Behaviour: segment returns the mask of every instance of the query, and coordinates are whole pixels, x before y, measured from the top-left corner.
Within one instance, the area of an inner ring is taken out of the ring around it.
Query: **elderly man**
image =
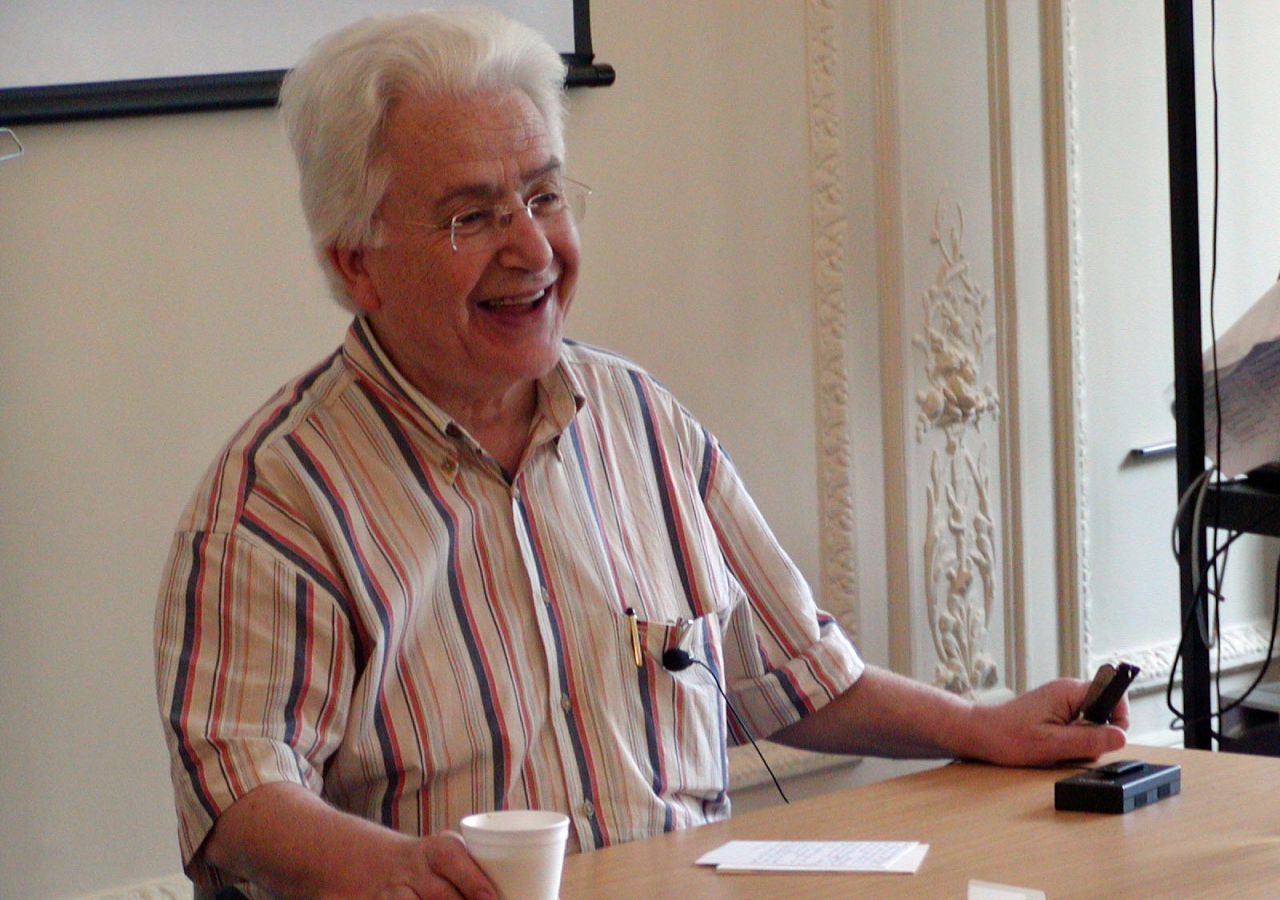
[[[627,360],[562,340],[580,266],[576,220],[588,191],[565,176],[560,57],[532,31],[493,13],[414,14],[364,20],[320,42],[286,80],[281,104],[300,167],[303,203],[318,254],[354,320],[340,350],[280,390],[224,448],[184,514],[172,547],[157,614],[157,685],[171,751],[184,861],[201,897],[234,883],[254,897],[493,898],[493,889],[450,831],[466,813],[495,808],[554,808],[571,816],[570,849],[589,849],[727,816],[726,710],[712,677],[721,681],[750,732],[813,750],[919,757],[973,757],[1016,766],[1095,756],[1123,745],[1124,706],[1111,726],[1073,724],[1086,685],[1063,679],[1003,704],[979,705],[864,664],[775,541],[721,447],[669,393]],[[663,665],[676,649],[708,668]]]

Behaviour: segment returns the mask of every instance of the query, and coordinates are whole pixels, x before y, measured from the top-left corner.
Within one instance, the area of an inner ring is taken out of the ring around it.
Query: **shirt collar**
[[[385,397],[430,432],[451,440],[464,439],[478,449],[463,427],[414,386],[397,368],[381,346],[366,318],[360,315],[354,319],[343,343],[343,353],[353,367]],[[553,370],[537,381],[537,407],[531,438],[533,445],[558,438],[570,424],[585,401],[585,397],[562,356]]]

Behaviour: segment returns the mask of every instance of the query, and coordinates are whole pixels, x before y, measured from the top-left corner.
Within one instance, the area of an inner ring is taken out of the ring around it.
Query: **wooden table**
[[[1073,770],[1007,769],[966,762],[734,817],[719,823],[566,858],[561,900],[752,900],[965,899],[970,878],[1045,891],[1049,900],[1178,900],[1182,898],[1280,900],[1280,759],[1205,751],[1131,746],[1105,759],[1130,758],[1182,766],[1181,794],[1122,815],[1054,811],[1053,783]],[[729,840],[911,840],[931,844],[927,856],[916,875],[848,874],[721,874],[692,864],[701,854]]]

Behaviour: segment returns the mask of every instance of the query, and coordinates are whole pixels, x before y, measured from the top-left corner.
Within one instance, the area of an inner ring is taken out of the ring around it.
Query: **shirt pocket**
[[[634,634],[639,647],[643,672],[640,679],[642,701],[653,726],[653,740],[665,762],[659,767],[667,780],[665,793],[668,799],[702,809],[700,815],[711,815],[727,797],[726,708],[721,686],[723,682],[719,619],[713,615],[672,622],[654,621],[634,618]],[[623,621],[630,641],[632,621]]]

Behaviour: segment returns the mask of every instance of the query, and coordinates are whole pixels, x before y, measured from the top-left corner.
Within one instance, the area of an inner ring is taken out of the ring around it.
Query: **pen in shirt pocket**
[[[636,667],[643,667],[643,659],[641,643],[638,624],[635,611],[633,607],[628,607],[625,611],[630,635],[633,657]]]

